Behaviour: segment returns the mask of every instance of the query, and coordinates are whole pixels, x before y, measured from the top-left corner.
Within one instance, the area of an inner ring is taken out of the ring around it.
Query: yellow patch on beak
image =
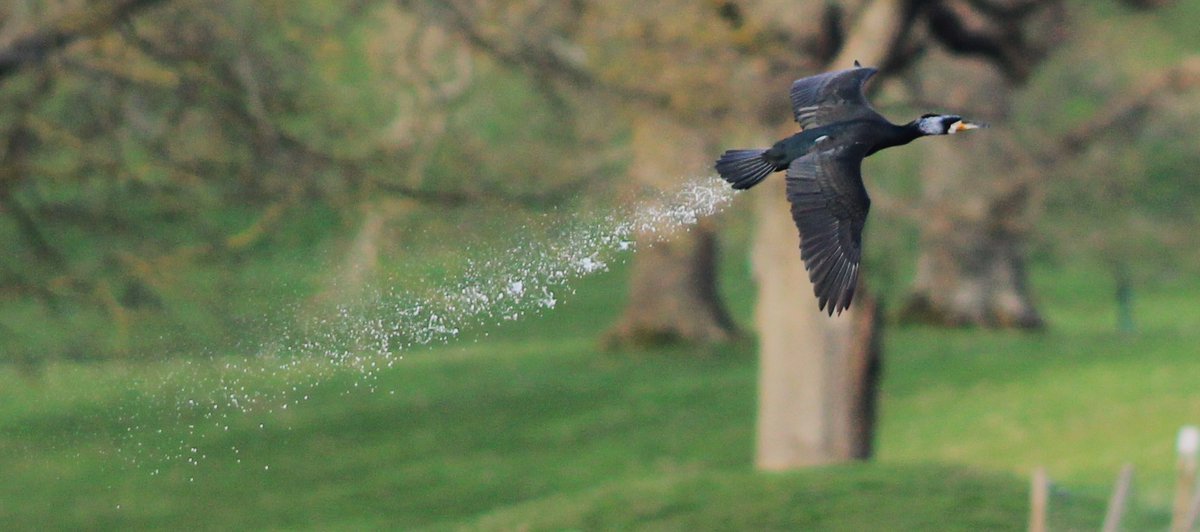
[[[962,121],[958,121],[952,126],[952,130],[955,132],[963,131],[972,129],[976,129],[982,127],[980,124],[976,124]]]

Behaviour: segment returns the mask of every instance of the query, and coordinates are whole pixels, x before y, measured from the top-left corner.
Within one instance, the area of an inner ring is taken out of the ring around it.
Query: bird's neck
[[[918,122],[914,121],[903,125],[890,124],[886,132],[875,145],[868,151],[867,156],[871,155],[880,150],[888,148],[907,144],[918,138],[927,135],[919,129]]]
[[[928,134],[920,129],[918,121],[913,121],[903,125],[897,126],[893,124],[893,143],[886,147],[903,145]]]

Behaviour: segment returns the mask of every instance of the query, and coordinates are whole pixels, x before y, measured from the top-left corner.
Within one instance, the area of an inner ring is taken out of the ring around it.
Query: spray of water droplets
[[[378,290],[366,301],[339,307],[334,316],[308,320],[303,326],[286,329],[276,341],[255,348],[258,355],[203,368],[202,363],[182,362],[175,373],[151,393],[156,401],[173,401],[182,435],[165,444],[147,445],[146,433],[162,434],[161,419],[140,419],[136,411],[121,414],[128,427],[120,448],[131,463],[175,458],[196,466],[206,457],[204,440],[218,440],[238,415],[253,412],[276,414],[309,399],[311,387],[337,374],[354,374],[352,387],[374,391],[377,372],[392,366],[415,348],[447,342],[474,327],[519,319],[528,314],[553,309],[570,290],[570,281],[604,270],[622,253],[635,249],[634,238],[653,241],[694,225],[699,219],[717,213],[730,203],[735,192],[714,176],[684,181],[678,188],[605,215],[579,215],[557,225],[557,237],[521,240],[511,247],[484,258],[468,259],[463,274],[418,291]]]

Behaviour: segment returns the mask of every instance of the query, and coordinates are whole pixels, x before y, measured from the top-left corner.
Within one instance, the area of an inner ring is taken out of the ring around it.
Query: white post
[[[1173,508],[1171,528],[1171,532],[1187,532],[1191,527],[1189,516],[1192,504],[1193,494],[1196,490],[1197,464],[1197,455],[1200,450],[1200,429],[1195,426],[1183,426],[1180,431],[1177,440],[1178,462],[1178,470],[1176,492]]]
[[[1038,467],[1034,472],[1032,479],[1031,491],[1030,510],[1029,532],[1046,532],[1047,528],[1047,511],[1049,491],[1049,479],[1046,471],[1044,467]]]
[[[1105,519],[1102,528],[1103,532],[1118,532],[1127,504],[1134,470],[1133,464],[1125,464],[1119,475],[1109,502]]]
[[[1190,506],[1190,508],[1182,523],[1182,530],[1193,530],[1200,518],[1200,490],[1193,496]]]

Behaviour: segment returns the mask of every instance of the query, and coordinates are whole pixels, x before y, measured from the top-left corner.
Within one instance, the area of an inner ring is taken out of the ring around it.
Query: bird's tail
[[[762,181],[771,173],[776,170],[775,165],[764,159],[763,154],[768,150],[762,149],[749,149],[747,150],[727,150],[716,162],[715,168],[723,179],[732,184],[732,188],[741,190],[750,188]]]

